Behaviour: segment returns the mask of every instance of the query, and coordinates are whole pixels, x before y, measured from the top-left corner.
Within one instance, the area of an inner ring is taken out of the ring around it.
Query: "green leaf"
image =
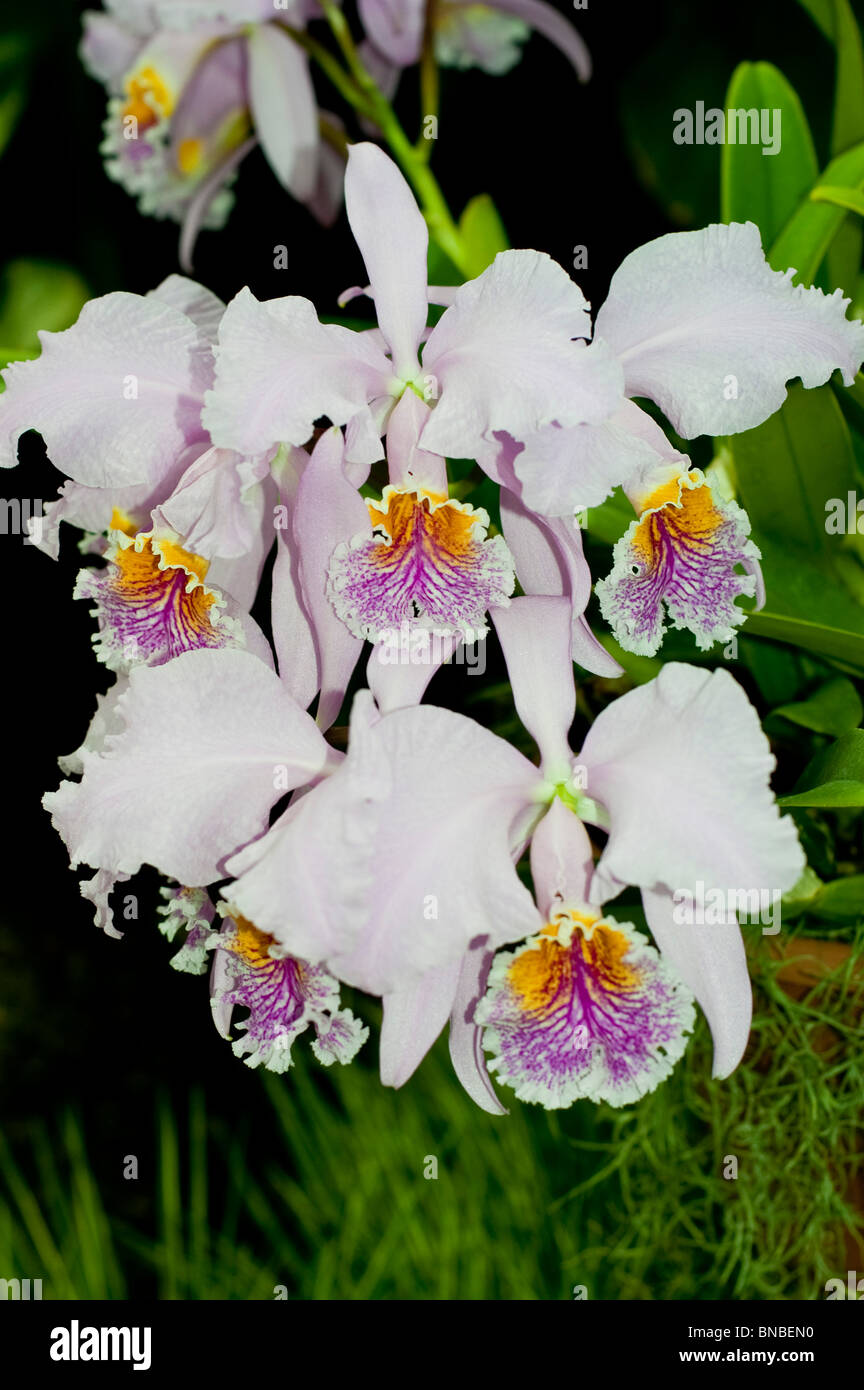
[[[851,875],[825,884],[820,889],[808,910],[829,920],[857,920],[864,915],[864,875]]]
[[[781,806],[832,807],[864,806],[864,730],[856,729],[843,735],[833,744],[813,759],[802,774],[794,793],[779,799]]]
[[[474,278],[489,266],[500,251],[509,249],[510,244],[503,224],[494,203],[488,194],[480,194],[471,199],[463,212],[459,222],[459,229],[468,256],[467,269],[468,278]]]
[[[798,96],[781,72],[769,63],[743,62],[734,72],[725,98],[725,109],[781,110],[782,143],[778,155],[764,157],[761,145],[724,143],[721,153],[721,215],[724,221],[755,221],[761,230],[764,245],[771,245],[819,178],[819,166],[809,126]]]
[[[614,545],[635,519],[634,509],[625,496],[620,488],[616,488],[612,496],[599,506],[587,510],[585,528],[600,541]]]
[[[795,267],[795,282],[807,285],[812,283],[847,215],[846,210],[833,204],[812,199],[812,189],[789,219],[771,247],[768,258],[773,268],[783,270]],[[864,143],[860,143],[831,161],[816,186],[841,187],[864,190]]]
[[[823,555],[830,560],[836,551],[836,539],[826,532],[826,498],[845,498],[856,485],[855,457],[849,430],[836,397],[828,386],[806,391],[799,385],[793,385],[781,409],[758,428],[724,439],[722,448],[732,456],[742,504],[749,514],[759,544],[765,535],[799,546],[813,556]]]
[[[855,213],[864,217],[864,194],[859,188],[849,188],[824,185],[820,185],[812,190],[810,197],[812,201],[829,203]]]
[[[846,678],[836,678],[823,685],[814,695],[803,701],[780,706],[774,712],[797,724],[822,734],[829,734],[836,737],[858,727],[864,717],[864,708],[854,684]]]
[[[39,350],[38,331],[62,331],[74,323],[89,295],[88,287],[80,275],[70,268],[54,263],[23,259],[10,262],[6,267],[0,280],[0,342],[13,343],[25,349]]]
[[[864,611],[844,589],[833,581],[806,550],[797,550],[767,537],[759,537],[767,595],[766,606],[759,613],[751,612],[747,619],[745,631],[753,636],[770,638],[835,661],[856,674],[864,674]]]
[[[848,0],[833,0],[834,15],[833,36],[837,54],[837,71],[831,147],[832,156],[841,154],[864,139],[864,51],[862,47],[861,34]]]

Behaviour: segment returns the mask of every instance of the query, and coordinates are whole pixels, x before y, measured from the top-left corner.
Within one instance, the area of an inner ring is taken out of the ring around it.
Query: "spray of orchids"
[[[303,1030],[321,1064],[350,1063],[369,1031],[340,999],[342,986],[382,999],[381,1081],[402,1086],[447,1025],[455,1074],[482,1108],[504,1111],[493,1077],[522,1100],[560,1108],[582,1097],[622,1105],[655,1088],[682,1056],[699,1006],[713,1033],[716,1076],[736,1068],[748,1041],[752,994],[736,915],[705,929],[679,924],[674,895],[723,887],[789,890],[805,867],[794,824],[780,815],[769,784],[773,760],[753,706],[729,674],[679,663],[606,705],[574,752],[574,660],[590,677],[622,673],[585,618],[594,578],[603,622],[627,652],[656,654],[668,626],[690,629],[702,650],[729,640],[764,591],[749,519],[667,437],[658,413],[681,439],[751,430],[781,407],[790,378],[815,388],[838,370],[851,383],[864,357],[864,325],[846,318],[847,302],[770,269],[752,223],[665,235],[626,256],[593,323],[579,286],[545,253],[503,249],[481,265],[428,168],[428,144],[408,142],[389,101],[401,72],[418,63],[425,111],[435,111],[437,62],[506,71],[531,27],[558,43],[585,79],[590,65],[581,39],[540,0],[497,0],[493,6],[361,3],[368,39],[358,48],[333,1],[114,0],[87,20],[84,59],[109,88],[108,168],[152,213],[180,219],[187,260],[198,228],[222,220],[227,182],[256,140],[283,184],[327,220],[344,201],[365,274],[344,297],[370,296],[378,324],[362,331],[322,320],[305,297],[260,301],[245,288],[227,305],[194,281],[174,275],[145,296],[118,292],[90,302],[69,331],[43,335],[40,359],[8,367],[0,407],[0,465],[15,466],[19,436],[35,428],[66,480],[33,541],[56,557],[65,524],[83,532],[87,557],[75,593],[92,604],[95,650],[113,678],[48,807],[102,928],[117,937],[110,894],[147,863],[166,877],[160,929],[178,942],[177,969],[210,975],[214,1022],[248,1064],[285,1072]],[[501,644],[519,718],[540,752],[536,763],[480,723],[424,699],[438,665],[475,640]],[[635,513],[606,576],[591,576],[576,515],[622,488]],[[316,62],[394,157],[372,142],[347,143],[340,122],[318,110],[308,69]],[[429,233],[465,276],[458,288],[428,284]],[[393,661],[392,632],[437,636],[428,661]],[[450,460],[473,461],[493,506],[471,505]],[[638,927],[613,906],[626,888],[641,891]],[[352,687],[348,744],[331,732]],[[309,31],[329,25],[338,59]]]

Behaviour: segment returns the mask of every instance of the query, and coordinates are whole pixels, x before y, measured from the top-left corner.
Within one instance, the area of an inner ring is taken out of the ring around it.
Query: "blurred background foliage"
[[[583,1104],[553,1115],[517,1103],[506,1120],[485,1116],[459,1090],[442,1041],[403,1091],[382,1090],[375,1075],[376,1004],[352,998],[374,1035],[352,1067],[323,1072],[301,1039],[286,1078],[247,1071],[211,1029],[205,984],[168,969],[169,946],[155,929],[156,877],[138,883],[139,914],[120,945],[97,934],[38,800],[58,779],[55,756],[78,745],[103,675],[90,652],[87,609],[69,600],[80,558],[69,540],[56,566],[12,536],[0,537],[7,649],[4,702],[7,866],[0,915],[0,1277],[43,1278],[45,1298],[423,1298],[570,1298],[578,1285],[593,1299],[821,1298],[825,1282],[864,1262],[860,1043],[864,917],[861,808],[864,803],[864,570],[861,534],[825,531],[826,500],[864,494],[864,384],[791,391],[785,408],[762,428],[728,440],[696,440],[691,457],[747,506],[765,560],[768,600],[727,654],[698,652],[688,634],[672,633],[656,660],[621,654],[624,678],[581,680],[575,744],[604,704],[672,659],[729,665],[759,709],[778,761],[774,787],[797,822],[811,867],[785,902],[780,936],[744,927],[754,981],[755,1022],[746,1061],[727,1082],[710,1081],[710,1048],[703,1023],[673,1077],[643,1102],[620,1111]],[[594,54],[595,80],[580,89],[562,60],[535,37],[509,77],[445,73],[436,172],[457,214],[484,191],[496,202],[472,205],[477,237],[539,247],[570,267],[576,246],[587,247],[588,265],[576,277],[597,306],[622,256],[650,237],[720,219],[757,221],[773,264],[827,290],[839,286],[863,309],[864,75],[858,6],[845,0],[732,0],[720,10],[661,0],[628,10],[600,5],[573,14]],[[145,292],[176,268],[176,226],[142,219],[126,194],[104,176],[98,151],[104,96],[76,59],[82,5],[0,3],[0,362],[38,354],[37,330],[66,328],[89,296],[120,288]],[[303,292],[326,313],[359,269],[344,219],[326,234],[278,188],[258,155],[244,166],[228,228],[201,236],[195,274],[227,299],[246,282],[261,296]],[[673,111],[717,106],[781,108],[783,144],[775,158],[747,146],[675,145]],[[514,714],[501,660],[491,645],[488,681],[466,683],[463,667],[437,675],[431,698],[469,713],[535,754]],[[598,576],[632,514],[617,496],[588,514],[587,552]],[[5,492],[51,499],[59,481],[32,435]],[[626,894],[618,911],[641,923],[638,899]],[[416,96],[409,79],[400,97],[407,125]],[[488,500],[467,469],[461,495]],[[275,245],[289,246],[287,270],[274,269]]]

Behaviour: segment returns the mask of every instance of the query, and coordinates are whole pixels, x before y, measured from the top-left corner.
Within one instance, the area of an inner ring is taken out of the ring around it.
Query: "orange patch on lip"
[[[198,556],[191,555],[180,547],[169,543],[162,543],[160,550],[166,567],[160,567],[159,558],[149,539],[140,550],[136,545],[120,546],[112,558],[119,571],[111,585],[120,598],[158,608],[160,603],[170,602],[182,607],[185,625],[193,629],[211,628],[210,612],[216,598],[199,583],[191,591],[184,586],[178,591],[178,571],[190,570],[200,581],[206,572],[207,562]]]
[[[650,568],[654,568],[662,555],[665,542],[671,543],[673,549],[682,548],[704,550],[708,548],[716,531],[723,523],[723,516],[715,505],[710,486],[705,483],[688,489],[681,480],[676,480],[657,491],[650,500],[651,510],[645,509],[632,537],[632,546]],[[663,501],[657,501],[671,490],[672,494]]]
[[[173,108],[173,101],[165,83],[153,67],[145,67],[126,82],[127,103],[123,112],[124,119],[132,116],[137,122],[139,129],[146,130],[157,122],[161,116],[169,117]]]
[[[518,955],[508,969],[508,980],[527,1011],[542,1013],[553,1007],[562,990],[566,995],[574,989],[574,950],[581,952],[583,968],[577,973],[594,1000],[609,994],[625,993],[639,986],[638,976],[623,960],[631,946],[626,936],[598,919],[571,912],[544,928],[537,946]],[[572,941],[566,946],[556,939],[559,925],[569,920],[574,926]]]
[[[387,568],[395,558],[419,541],[423,550],[431,554],[445,552],[457,562],[469,553],[477,517],[460,509],[459,505],[430,495],[387,489],[381,503],[369,502],[368,509],[373,526],[383,529],[391,539],[392,545],[377,547],[372,557],[374,563]]]
[[[266,967],[273,963],[274,958],[269,955],[269,948],[274,940],[272,936],[261,931],[246,919],[240,916],[230,918],[236,925],[236,931],[224,940],[225,947],[239,956],[249,965],[256,968]]]

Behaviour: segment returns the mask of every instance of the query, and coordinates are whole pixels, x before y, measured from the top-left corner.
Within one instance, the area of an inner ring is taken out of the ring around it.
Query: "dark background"
[[[119,1153],[150,1154],[153,1147],[152,1092],[163,1084],[179,1097],[196,1081],[224,1113],[255,1105],[249,1074],[211,1028],[204,981],[178,975],[166,965],[171,950],[154,927],[155,882],[139,884],[140,916],[120,943],[98,934],[39,798],[59,782],[55,758],[79,745],[92,711],[93,693],[109,683],[90,650],[91,619],[70,594],[80,560],[70,531],[58,565],[9,536],[0,537],[3,604],[3,890],[0,899],[0,1116],[7,1133],[25,1132],[31,1119],[71,1099],[85,1108],[93,1164],[118,1201],[133,1201],[120,1179]],[[710,8],[679,0],[629,6],[593,0],[587,10],[570,13],[594,55],[594,79],[580,88],[564,58],[539,36],[530,39],[522,63],[505,78],[450,71],[443,73],[440,131],[432,165],[455,213],[479,191],[493,195],[513,245],[540,248],[571,268],[574,245],[588,248],[588,269],[577,276],[589,299],[599,307],[613,269],[628,251],[659,233],[717,218],[718,150],[675,147],[671,141],[672,111],[679,105],[720,105],[736,63],[764,58],[778,65],[800,93],[826,163],[825,99],[834,75],[831,49],[794,0],[737,1]],[[102,87],[85,75],[77,56],[81,9],[73,0],[27,5],[0,3],[0,32],[29,30],[33,40],[30,102],[1,163],[0,264],[18,256],[60,261],[81,271],[95,296],[117,288],[146,292],[176,268],[177,226],[142,218],[126,192],[105,177],[98,149],[105,102]],[[257,151],[240,170],[236,205],[224,232],[201,234],[195,275],[227,300],[246,283],[261,297],[303,293],[324,313],[335,313],[338,291],[361,280],[359,259],[344,218],[327,232],[283,192]],[[25,443],[22,467],[2,480],[4,495],[53,498],[59,479],[32,435]],[[408,73],[397,104],[410,135],[419,129],[416,75]],[[273,270],[273,247],[288,245],[288,269]],[[323,78],[318,85],[324,103],[341,110]]]

